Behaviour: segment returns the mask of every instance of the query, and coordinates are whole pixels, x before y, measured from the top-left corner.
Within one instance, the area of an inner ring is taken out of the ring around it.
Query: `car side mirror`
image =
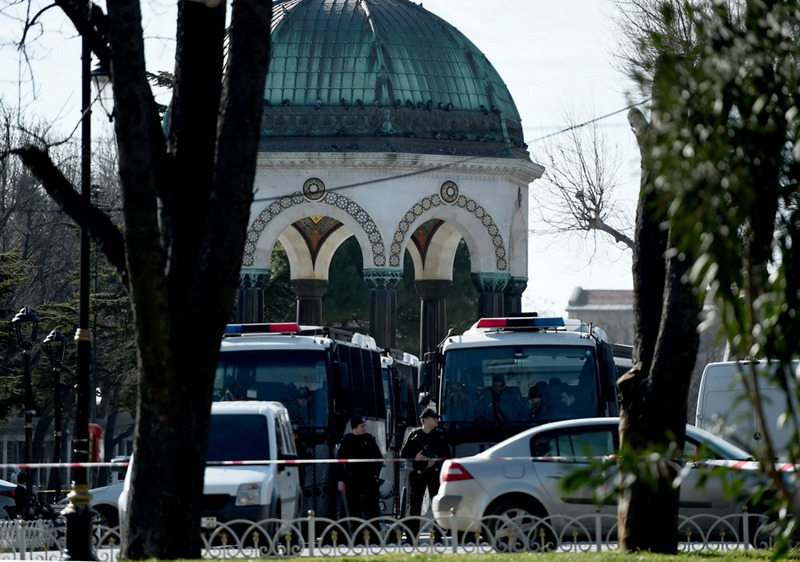
[[[295,453],[278,453],[278,460],[292,460],[296,461],[300,457]],[[277,466],[277,472],[281,472],[285,470],[287,465],[280,462]]]

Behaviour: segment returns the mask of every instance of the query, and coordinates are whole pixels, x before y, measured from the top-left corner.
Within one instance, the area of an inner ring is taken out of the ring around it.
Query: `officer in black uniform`
[[[348,516],[369,519],[380,516],[379,499],[379,477],[382,466],[382,461],[378,460],[374,462],[367,462],[345,463],[339,465],[339,473],[338,490],[345,495]],[[374,437],[366,432],[367,424],[363,417],[356,415],[351,417],[350,422],[351,432],[344,435],[339,448],[337,458],[341,460],[352,459],[382,459],[382,454]]]
[[[401,457],[413,460],[411,472],[409,476],[410,498],[409,515],[413,517],[420,516],[423,499],[426,489],[431,499],[438,492],[439,484],[439,477],[443,459],[451,458],[451,450],[442,431],[438,428],[439,416],[432,408],[426,408],[420,416],[422,426],[414,430],[408,435],[401,452]],[[408,527],[412,534],[417,536],[419,528],[419,520],[409,520]]]

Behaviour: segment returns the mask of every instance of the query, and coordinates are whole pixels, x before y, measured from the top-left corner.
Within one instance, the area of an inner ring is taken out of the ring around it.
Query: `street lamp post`
[[[77,465],[73,470],[72,488],[68,496],[69,503],[63,511],[66,521],[66,547],[64,553],[64,560],[96,560],[92,542],[92,528],[88,474],[85,464],[90,461],[89,422],[89,409],[92,343],[92,336],[89,325],[90,269],[90,242],[88,229],[81,227],[79,278],[79,324],[75,336],[77,347],[76,400],[75,426],[73,442],[73,457]],[[81,196],[86,205],[91,202],[91,47],[88,35],[84,33],[82,38],[81,92],[82,104],[81,135]]]
[[[31,374],[31,351],[35,342],[40,320],[37,314],[28,307],[23,307],[12,320],[15,330],[18,343],[23,351],[23,375],[24,393],[25,435],[24,464],[30,464],[31,460],[32,429],[33,401]],[[30,332],[26,331],[29,324]]]
[[[60,502],[62,492],[61,469],[60,465],[61,461],[62,439],[61,383],[61,372],[65,355],[67,338],[57,329],[53,329],[43,341],[43,347],[53,368],[54,432],[54,440],[53,461],[55,468],[54,489],[55,487],[54,503]]]

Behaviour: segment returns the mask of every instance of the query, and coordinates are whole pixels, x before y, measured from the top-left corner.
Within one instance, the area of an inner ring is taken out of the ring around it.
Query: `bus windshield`
[[[324,351],[279,349],[275,350],[256,350],[228,351],[221,353],[217,367],[214,385],[214,400],[264,400],[281,402],[286,406],[293,424],[309,428],[326,426],[328,408],[327,363]]]
[[[594,349],[584,346],[498,346],[448,350],[445,356],[440,409],[443,420],[453,422],[530,422],[539,423],[600,415],[599,384]]]

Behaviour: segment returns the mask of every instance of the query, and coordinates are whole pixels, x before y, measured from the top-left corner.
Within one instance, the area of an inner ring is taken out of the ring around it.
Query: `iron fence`
[[[311,511],[308,517],[288,521],[273,519],[258,521],[234,520],[202,530],[203,558],[223,559],[272,557],[283,558],[310,556],[334,557],[398,553],[582,552],[614,550],[618,549],[616,517],[601,513],[570,519],[560,516],[536,517],[528,515],[513,518],[493,516],[477,520],[468,520],[453,513],[450,518],[438,522],[426,517],[398,519],[387,517],[365,520],[356,518],[332,519],[317,517]],[[679,518],[679,552],[724,551],[773,547],[778,529],[764,516],[745,512],[720,518],[708,515]],[[62,521],[29,520],[0,520],[0,560],[60,560],[65,547],[65,527]],[[97,524],[93,529],[93,538],[98,560],[116,562],[120,552],[121,530]],[[419,534],[413,535],[410,530],[417,527]]]

